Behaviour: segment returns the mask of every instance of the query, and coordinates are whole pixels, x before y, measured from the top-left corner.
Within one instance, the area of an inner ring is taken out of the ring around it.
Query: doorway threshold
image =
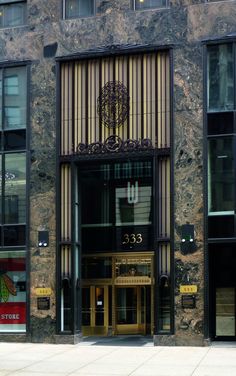
[[[94,345],[99,346],[122,346],[143,347],[153,347],[154,345],[152,336],[130,335],[119,335],[115,336],[104,337],[92,336],[83,336],[82,341],[79,345],[86,345],[90,346]]]
[[[212,341],[211,343],[211,347],[222,348],[236,348],[236,341],[221,341],[217,340],[219,341]]]

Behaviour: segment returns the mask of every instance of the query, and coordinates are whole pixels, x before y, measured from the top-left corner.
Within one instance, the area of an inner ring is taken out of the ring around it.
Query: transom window
[[[91,16],[95,14],[95,0],[65,0],[64,6],[65,8],[64,13],[66,18],[82,17],[86,17]]]
[[[147,9],[160,8],[167,7],[168,5],[168,0],[134,0],[134,9],[137,10],[143,10]]]
[[[24,25],[26,22],[26,1],[24,0],[0,0],[0,28],[2,28],[18,26]]]

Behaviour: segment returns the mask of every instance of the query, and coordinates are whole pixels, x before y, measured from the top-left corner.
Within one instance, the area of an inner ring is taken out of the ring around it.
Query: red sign
[[[12,302],[8,302],[10,303],[0,303],[0,324],[25,324],[26,322],[26,304],[22,302],[18,302],[14,303]]]

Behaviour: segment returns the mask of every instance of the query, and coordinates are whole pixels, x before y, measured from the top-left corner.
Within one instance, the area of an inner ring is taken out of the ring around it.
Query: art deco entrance
[[[82,329],[83,335],[101,335],[132,334],[152,334],[153,330],[153,283],[152,260],[152,255],[134,255],[130,256],[124,255],[112,255],[111,257],[95,256],[86,257],[83,264],[88,276],[90,267],[97,269],[97,277],[101,277],[101,265],[106,263],[106,269],[110,267],[111,275],[107,269],[105,277],[110,275],[110,278],[84,279],[82,291]]]

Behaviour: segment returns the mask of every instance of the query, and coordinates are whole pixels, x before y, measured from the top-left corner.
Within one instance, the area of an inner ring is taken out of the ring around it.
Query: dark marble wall
[[[21,27],[0,30],[0,61],[31,60],[30,95],[30,145],[31,153],[30,176],[30,243],[31,265],[31,332],[33,341],[52,341],[55,333],[55,228],[56,224],[55,205],[56,154],[55,153],[56,117],[55,96],[56,92],[55,57],[115,45],[121,46],[143,44],[160,46],[165,45],[173,45],[174,95],[174,168],[175,190],[174,194],[175,204],[174,214],[175,220],[175,268],[176,278],[175,301],[175,336],[170,338],[174,344],[203,344],[203,301],[204,285],[203,202],[203,93],[202,39],[222,36],[236,32],[236,1],[221,1],[214,3],[206,3],[199,0],[172,0],[169,9],[139,11],[135,12],[130,9],[130,0],[99,1],[97,17],[67,20],[62,19],[62,0],[28,0],[28,25]],[[181,308],[181,297],[179,293],[179,285],[185,281],[187,275],[189,283],[199,285],[195,310],[185,310]],[[189,255],[183,255],[180,251],[180,243],[181,225],[186,223],[195,224],[196,251]],[[52,287],[51,306],[49,311],[37,311],[34,287]],[[38,230],[49,230],[50,246],[44,250],[37,248]]]

